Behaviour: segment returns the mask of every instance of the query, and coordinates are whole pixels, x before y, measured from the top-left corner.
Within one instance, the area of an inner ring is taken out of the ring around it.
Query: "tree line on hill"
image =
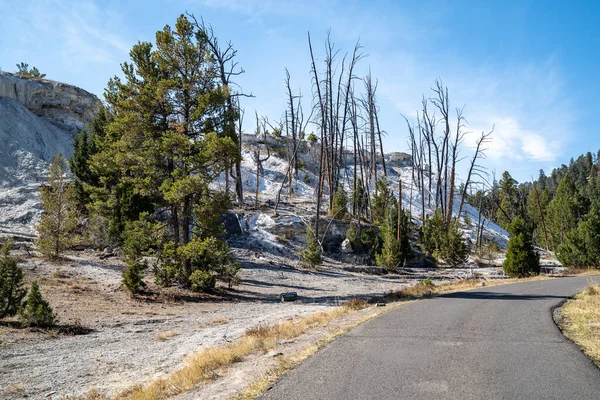
[[[531,233],[534,242],[537,246],[555,252],[557,259],[566,267],[596,267],[600,265],[600,166],[599,155],[589,152],[575,159],[571,159],[568,166],[563,164],[558,168],[553,169],[548,177],[541,169],[538,178],[530,182],[518,183],[506,170],[499,182],[494,179],[488,188],[473,191],[469,196],[469,201],[480,209],[481,213],[504,228],[509,229],[511,221],[518,218],[523,220],[523,228]]]

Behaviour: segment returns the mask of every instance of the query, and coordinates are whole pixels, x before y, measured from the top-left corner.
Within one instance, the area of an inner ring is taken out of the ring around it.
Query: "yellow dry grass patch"
[[[567,276],[587,276],[596,275],[600,274],[600,270],[596,268],[582,268],[570,267],[565,274],[562,275]]]
[[[180,335],[180,332],[176,331],[166,331],[162,332],[158,332],[156,335],[157,340],[163,341],[171,337],[177,336]]]
[[[244,357],[255,351],[261,351],[265,352],[275,347],[279,340],[295,338],[310,329],[325,325],[351,310],[347,307],[341,307],[328,311],[314,314],[303,318],[291,320],[270,325],[262,325],[250,329],[239,339],[227,345],[202,350],[190,358],[186,365],[169,376],[157,379],[146,386],[136,386],[120,394],[117,398],[131,400],[146,400],[165,399],[190,390],[200,383],[211,380],[219,376],[230,365],[242,361]]]
[[[487,280],[476,278],[460,280],[437,285],[431,284],[419,283],[415,285],[405,287],[397,291],[389,291],[385,296],[388,301],[407,299],[414,299],[430,297],[436,295],[445,294],[473,289],[479,286],[494,286],[513,283],[542,280],[553,279],[547,276],[539,275],[534,277],[505,279],[501,280]]]
[[[587,355],[600,367],[600,285],[591,285],[585,290],[577,295],[566,303],[562,308],[559,324],[565,336],[580,346]]]

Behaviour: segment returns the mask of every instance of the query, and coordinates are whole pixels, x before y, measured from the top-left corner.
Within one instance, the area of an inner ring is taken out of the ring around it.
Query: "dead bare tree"
[[[266,127],[265,129],[266,122],[263,120],[262,132],[264,136],[263,140],[267,151],[267,155],[265,159],[261,159],[261,147],[259,142],[256,151],[255,149],[254,157],[256,164],[256,177],[255,200],[255,207],[258,207],[259,203],[259,186],[260,176],[264,174],[262,163],[267,161],[270,157],[270,152],[267,140],[266,131]],[[261,127],[259,118],[257,112],[255,112],[256,117],[257,129],[257,136],[259,136],[261,132]]]
[[[448,214],[446,219],[448,223],[451,221],[452,217],[455,189],[456,168],[458,153],[459,155],[459,146],[463,141],[466,134],[463,130],[465,121],[463,116],[464,106],[461,109],[457,108],[456,111],[457,120],[454,141],[451,145],[451,159],[450,182],[450,188],[448,196],[447,205]],[[460,218],[460,212],[456,217]]]
[[[241,171],[241,130],[236,133],[236,111],[235,100],[240,97],[253,97],[253,95],[243,93],[239,85],[231,79],[244,73],[244,69],[238,67],[238,62],[234,61],[237,53],[231,42],[227,42],[224,48],[221,47],[217,38],[211,25],[206,26],[202,18],[199,22],[193,14],[186,13],[198,30],[198,34],[204,37],[218,68],[218,76],[223,86],[229,93],[226,100],[223,125],[225,135],[229,136],[238,146],[240,152],[235,162],[235,173],[233,176],[236,183],[236,195],[238,203],[242,205],[243,199],[243,191]],[[234,90],[235,86],[239,90]]]
[[[469,189],[471,182],[473,176],[477,176],[483,179],[485,179],[483,175],[487,175],[487,172],[481,166],[477,164],[477,160],[485,158],[485,152],[486,148],[482,147],[489,141],[494,129],[493,127],[490,132],[486,133],[482,133],[478,140],[477,138],[476,144],[475,151],[472,159],[470,165],[466,180],[461,195],[461,200],[457,216],[460,217],[465,202],[466,194]]]

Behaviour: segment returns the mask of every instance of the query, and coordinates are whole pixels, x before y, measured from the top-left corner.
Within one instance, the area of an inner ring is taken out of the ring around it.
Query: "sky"
[[[23,61],[47,74],[47,78],[79,86],[101,97],[109,77],[120,75],[120,63],[128,60],[128,52],[137,41],[154,41],[155,33],[167,24],[173,26],[177,17],[186,11],[202,18],[213,27],[221,42],[231,41],[238,52],[238,62],[246,72],[236,80],[245,92],[256,96],[241,103],[248,117],[257,112],[274,120],[280,119],[286,107],[285,68],[290,71],[293,89],[303,94],[305,110],[311,107],[311,74],[307,36],[310,32],[318,65],[323,63],[327,30],[340,51],[338,60],[351,51],[359,39],[366,57],[359,64],[356,75],[365,76],[369,69],[378,83],[377,91],[381,129],[386,132],[384,143],[387,151],[408,151],[408,130],[403,115],[413,121],[423,96],[430,97],[435,79],[441,79],[448,88],[452,110],[463,106],[468,125],[459,174],[464,176],[477,136],[494,128],[483,165],[500,177],[504,169],[521,182],[537,177],[541,168],[547,172],[590,150],[595,155],[600,147],[596,116],[600,100],[599,48],[600,40],[600,5],[593,1],[438,1],[184,0],[158,1],[68,0],[0,0],[0,70],[14,72],[16,63]]]

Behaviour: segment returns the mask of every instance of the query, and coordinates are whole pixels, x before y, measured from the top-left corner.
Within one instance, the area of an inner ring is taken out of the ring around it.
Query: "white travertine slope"
[[[33,234],[33,226],[41,212],[39,197],[37,192],[40,184],[45,178],[50,160],[60,151],[67,158],[72,155],[72,143],[75,135],[91,122],[100,103],[97,97],[92,94],[74,86],[48,80],[22,78],[9,73],[0,72],[0,232]]]

